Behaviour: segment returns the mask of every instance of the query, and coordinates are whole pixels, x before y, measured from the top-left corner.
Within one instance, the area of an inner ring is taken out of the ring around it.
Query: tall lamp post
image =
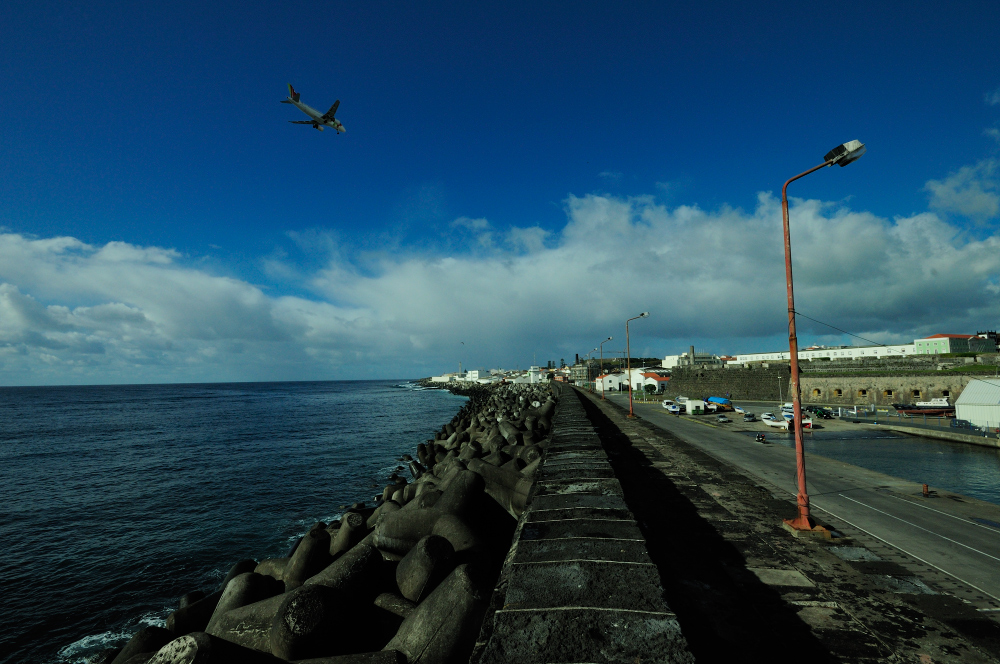
[[[609,337],[600,343],[601,360],[600,369],[601,375],[603,375],[603,344],[607,342],[607,341],[611,341],[613,337],[609,336]],[[604,391],[605,393],[604,385],[605,381],[602,377],[602,400],[606,400],[605,399]]]
[[[598,351],[598,347],[596,347],[586,354],[587,358],[586,368],[587,374],[587,378],[585,382],[592,382],[590,379],[591,366],[590,364],[591,358],[591,354]],[[591,387],[591,392],[594,393],[593,387]]]
[[[796,452],[798,492],[797,497],[798,517],[784,521],[785,527],[797,534],[803,532],[811,532],[824,537],[830,537],[829,531],[816,525],[809,514],[809,500],[806,488],[806,482],[800,397],[800,387],[798,369],[798,356],[795,317],[787,192],[787,188],[790,183],[824,167],[836,164],[842,167],[854,162],[866,152],[865,145],[855,140],[836,147],[825,155],[824,162],[786,181],[782,189],[782,211],[788,311],[788,321],[791,377],[790,384],[793,407],[793,422]]]
[[[632,394],[632,380],[630,364],[629,323],[632,320],[643,318],[650,316],[648,312],[643,312],[638,316],[626,320],[626,332],[627,346],[626,350],[627,356],[627,374],[629,386],[629,403],[630,409],[627,417],[634,418]]]

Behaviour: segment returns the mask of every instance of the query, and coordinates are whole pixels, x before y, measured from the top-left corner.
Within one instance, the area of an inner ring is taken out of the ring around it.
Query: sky
[[[796,301],[798,323],[800,344],[905,343],[933,333],[971,333],[1000,327],[1000,55],[996,42],[1000,3],[990,2],[420,3],[52,2],[0,3],[0,120],[0,385],[148,383],[415,378],[465,368],[520,368],[583,356],[609,336],[605,355],[623,352],[626,319],[648,310],[650,317],[629,324],[632,356],[660,357],[689,349],[728,355],[788,348],[780,192],[785,180],[820,163],[830,148],[856,138],[867,145],[867,155],[846,168],[825,168],[788,186]],[[339,99],[344,135],[287,122],[306,118],[284,100],[288,83],[320,111]]]

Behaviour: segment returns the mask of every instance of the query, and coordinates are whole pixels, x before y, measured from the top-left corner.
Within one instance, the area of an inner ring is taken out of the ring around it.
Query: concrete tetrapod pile
[[[122,649],[104,651],[91,660],[94,664],[227,664],[292,661],[316,664],[440,664],[467,662],[479,633],[491,593],[510,546],[517,520],[524,511],[551,429],[556,403],[549,386],[525,385],[475,386],[463,390],[470,398],[457,415],[430,440],[417,446],[416,459],[406,455],[413,481],[394,475],[371,509],[358,502],[331,524],[317,523],[284,558],[236,562],[219,588],[209,594],[199,591],[184,596],[163,627],[144,627]]]

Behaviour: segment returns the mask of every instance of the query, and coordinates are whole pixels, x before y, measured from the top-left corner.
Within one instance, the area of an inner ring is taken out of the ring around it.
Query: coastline
[[[182,647],[202,652],[238,652],[245,662],[264,654],[285,659],[383,652],[399,660],[416,641],[429,639],[426,623],[443,599],[465,594],[465,616],[448,647],[471,649],[489,593],[510,546],[510,539],[540,461],[556,402],[547,386],[484,386],[479,384],[448,391],[468,398],[455,416],[412,454],[403,454],[398,460],[409,469],[409,480],[394,472],[373,506],[360,501],[347,507],[340,519],[314,525],[283,558],[238,561],[218,588],[196,589],[183,596],[163,625],[141,628],[122,649],[105,649],[90,662],[122,664],[158,653],[165,662],[168,650]],[[322,618],[309,634],[288,633],[275,625],[295,623],[298,610],[307,605]]]

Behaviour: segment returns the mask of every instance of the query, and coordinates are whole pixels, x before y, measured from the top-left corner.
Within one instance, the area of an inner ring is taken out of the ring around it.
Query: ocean
[[[336,519],[346,504],[371,501],[402,462],[398,461],[453,417],[466,399],[441,390],[425,390],[408,381],[376,381],[0,388],[0,598],[0,662],[78,663],[103,648],[123,644],[140,626],[161,624],[184,593],[214,589],[236,561],[286,555],[292,544],[316,522]]]

